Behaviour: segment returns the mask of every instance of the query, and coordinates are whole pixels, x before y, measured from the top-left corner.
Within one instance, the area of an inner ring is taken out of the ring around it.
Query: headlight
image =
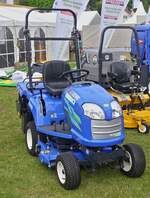
[[[103,120],[105,119],[105,115],[103,109],[99,106],[95,104],[90,103],[86,103],[82,106],[84,111],[84,115],[85,115],[92,119],[99,120]]]
[[[121,116],[122,116],[122,111],[121,106],[117,103],[119,102],[113,101],[111,104],[112,112],[112,116],[113,118],[117,118]]]

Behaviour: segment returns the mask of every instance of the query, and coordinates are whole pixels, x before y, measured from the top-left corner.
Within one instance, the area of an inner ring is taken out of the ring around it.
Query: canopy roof
[[[83,26],[94,25],[100,24],[100,16],[98,12],[96,11],[86,11],[84,12],[83,12],[79,18],[78,23],[78,30],[81,31],[83,27]]]
[[[20,26],[24,25],[25,21],[25,16],[27,12],[28,12],[30,8],[24,7],[6,6],[0,5],[0,21],[2,21],[3,26],[12,26],[17,25],[15,26]],[[29,17],[30,23],[28,23],[32,26],[55,26],[56,22],[57,14],[55,13],[41,13],[36,11],[31,14],[30,19]],[[78,21],[78,28],[81,32],[83,26],[88,25],[89,25],[92,23],[96,23],[97,25],[98,21],[100,24],[100,17],[97,11],[86,11],[82,13]]]
[[[136,12],[133,16],[128,18],[125,22],[125,24],[131,25],[134,24],[132,25],[139,24],[145,22],[147,13],[146,12],[145,10],[142,2],[140,2]]]
[[[29,8],[21,7],[16,7],[0,6],[0,21],[1,21],[5,22],[3,24],[4,26],[9,24],[16,25],[21,25],[25,23],[25,16],[26,14],[29,10]],[[55,23],[56,21],[56,13],[40,13],[36,11],[31,14],[30,20],[30,24],[33,25],[41,25],[39,26],[51,25]]]
[[[142,2],[140,2],[136,12],[136,15],[141,15],[139,16],[144,15],[144,16],[147,15],[146,11],[145,10]]]

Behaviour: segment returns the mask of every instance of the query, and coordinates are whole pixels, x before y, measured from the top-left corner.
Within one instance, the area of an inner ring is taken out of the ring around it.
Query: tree
[[[31,6],[36,7],[51,7],[53,4],[54,0],[43,0],[45,1],[41,0],[20,0],[20,4],[23,5]]]
[[[23,5],[31,6],[36,7],[52,7],[52,6],[54,2],[54,0],[43,0],[45,1],[41,0],[20,0],[20,4]],[[90,0],[89,3],[89,7],[93,10],[97,9],[99,11],[101,10],[102,2],[102,0]],[[143,3],[146,10],[147,12],[150,4],[150,0],[142,0]],[[128,5],[131,9],[132,7],[132,0],[130,0]]]

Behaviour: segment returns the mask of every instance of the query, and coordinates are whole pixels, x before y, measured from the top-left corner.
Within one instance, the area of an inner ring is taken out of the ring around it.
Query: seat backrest
[[[62,73],[70,70],[69,64],[67,62],[63,61],[56,60],[54,61],[49,61],[43,64],[43,79],[44,83],[54,82],[55,80],[55,82],[60,81],[60,78],[59,77]]]
[[[115,79],[113,80],[117,83],[123,83],[130,82],[131,72],[130,66],[125,62],[121,61],[117,61],[119,62],[115,62],[110,65],[111,74],[112,73],[117,75]]]

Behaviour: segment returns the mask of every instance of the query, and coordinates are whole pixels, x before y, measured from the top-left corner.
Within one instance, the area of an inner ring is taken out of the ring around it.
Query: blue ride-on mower
[[[24,82],[18,83],[17,88],[18,92],[17,109],[22,121],[22,128],[25,135],[26,146],[29,153],[33,156],[38,156],[41,163],[46,164],[49,168],[56,167],[56,171],[59,182],[64,188],[68,190],[77,188],[80,184],[81,179],[80,174],[80,166],[90,168],[94,171],[98,166],[110,164],[114,164],[126,175],[132,177],[140,177],[144,172],[146,164],[144,152],[140,146],[133,143],[122,145],[125,138],[123,116],[121,107],[107,91],[99,85],[91,81],[86,81],[86,78],[89,73],[86,69],[80,69],[79,36],[77,29],[77,21],[76,16],[73,11],[64,9],[36,9],[29,10],[26,16],[25,32],[28,64],[28,78]],[[74,21],[74,25],[72,33],[69,38],[61,38],[45,37],[44,40],[71,41],[75,44],[76,60],[77,69],[71,70],[67,62],[59,60],[54,60],[46,62],[42,65],[43,70],[42,74],[43,76],[41,81],[37,80],[32,77],[31,58],[31,40],[43,40],[42,38],[31,37],[28,25],[29,14],[34,11],[44,11],[48,12],[53,11],[64,11],[72,14]]]

